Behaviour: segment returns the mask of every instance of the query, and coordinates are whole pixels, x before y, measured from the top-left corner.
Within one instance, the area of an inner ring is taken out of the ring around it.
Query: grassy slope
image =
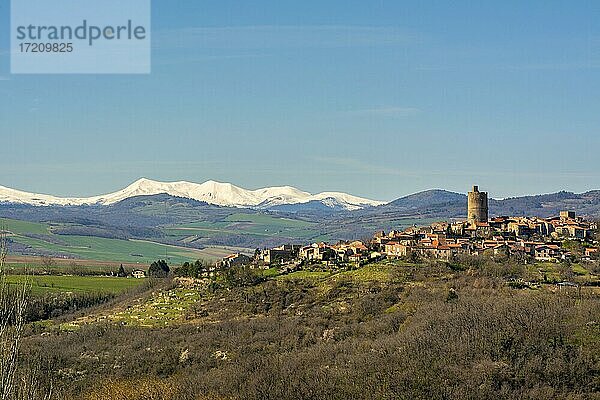
[[[171,226],[162,228],[168,239],[178,241],[184,246],[195,241],[208,244],[206,248],[199,250],[182,247],[167,246],[156,242],[111,239],[87,236],[53,235],[52,224],[27,222],[14,220],[0,219],[0,224],[13,234],[12,239],[16,242],[30,246],[35,250],[71,255],[78,258],[105,261],[115,261],[145,264],[159,258],[164,258],[166,249],[170,261],[176,264],[200,258],[213,261],[233,252],[248,252],[249,249],[231,246],[210,246],[211,238],[234,236],[243,236],[257,238],[272,238],[276,241],[305,243],[320,237],[317,224],[309,222],[258,214],[247,214],[240,212],[226,217],[221,221],[210,222],[202,221]]]
[[[246,235],[264,237],[279,237],[294,238],[300,241],[304,240],[308,240],[319,235],[318,225],[314,223],[305,221],[282,218],[261,214],[254,214],[236,213],[225,218],[221,221],[213,222],[203,221],[172,226],[164,229],[165,233],[170,237],[179,240],[186,240],[186,238],[211,238],[223,235]]]
[[[4,218],[0,218],[0,228],[16,234],[23,234],[27,233],[34,234],[49,234],[49,225],[44,223],[38,223],[23,221],[8,219]]]
[[[355,270],[337,273],[303,271],[283,276],[256,286],[216,292],[188,289],[157,290],[142,301],[129,302],[94,318],[80,318],[69,325],[74,332],[67,337],[48,327],[49,335],[33,337],[28,341],[43,350],[68,345],[54,369],[69,367],[82,372],[77,385],[86,389],[92,381],[104,386],[111,376],[127,377],[136,383],[143,374],[192,377],[194,388],[199,385],[217,398],[275,399],[288,398],[366,398],[370,399],[395,398],[537,398],[567,398],[567,393],[591,393],[596,387],[599,331],[596,322],[598,299],[593,288],[586,288],[583,298],[578,300],[566,291],[552,292],[553,284],[541,290],[517,290],[509,288],[495,277],[453,270],[442,265],[417,265],[400,262],[383,262]],[[453,300],[448,300],[449,288],[455,288],[459,296]],[[504,395],[496,397],[497,385],[504,388]],[[73,381],[63,378],[70,389]],[[113,329],[104,324],[112,321]]]
[[[174,263],[179,264],[185,261],[194,260],[202,256],[201,252],[194,250],[181,248],[177,248],[156,243],[82,236],[60,236],[59,240],[65,244],[51,243],[41,239],[25,237],[26,236],[17,236],[12,238],[18,242],[28,245],[35,249],[42,250],[48,250],[61,253],[71,254],[84,259],[128,262],[144,264],[160,258],[165,258],[166,253],[170,261]]]
[[[75,256],[79,258],[91,260],[110,261],[138,263],[145,265],[159,258],[164,258],[167,253],[170,263],[178,264],[200,258],[214,259],[231,253],[231,249],[216,249],[198,250],[160,244],[151,242],[102,238],[89,236],[52,235],[50,224],[29,222],[5,219],[0,219],[0,225],[12,233],[11,239],[19,243],[27,245],[38,251],[48,251]],[[47,240],[25,236],[26,234],[49,235]],[[51,242],[53,238],[56,243]]]
[[[140,285],[144,281],[130,278],[96,277],[62,276],[7,276],[8,283],[20,283],[25,281],[31,284],[31,289],[34,294],[40,294],[50,292],[74,292],[83,293],[98,292],[118,294],[126,290]]]

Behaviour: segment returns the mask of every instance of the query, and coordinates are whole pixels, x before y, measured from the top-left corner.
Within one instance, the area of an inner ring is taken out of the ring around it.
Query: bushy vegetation
[[[174,269],[174,275],[178,277],[183,277],[198,278],[209,271],[208,266],[202,260],[198,260],[192,263],[188,262],[183,263],[181,267]]]
[[[256,285],[265,280],[262,274],[259,273],[255,270],[247,266],[236,266],[227,269],[221,273],[222,281],[224,286],[229,289]]]
[[[159,260],[152,263],[149,268],[148,273],[149,276],[155,278],[165,278],[169,275],[170,269],[170,268],[165,260]]]
[[[512,266],[512,270],[501,270],[510,265],[477,261],[458,267],[444,263],[381,263],[346,272],[306,276],[296,273],[268,280],[251,269],[237,268],[217,279],[218,284],[183,292],[199,294],[184,312],[179,323],[153,329],[109,323],[87,324],[75,333],[55,331],[43,336],[33,335],[26,339],[24,361],[40,360],[50,374],[58,398],[111,399],[507,399],[591,399],[600,391],[600,299],[592,286],[584,290],[518,289],[510,288],[508,283],[533,273],[528,267]]]
[[[28,302],[25,314],[25,321],[32,322],[56,318],[62,315],[76,312],[80,310],[105,303],[117,296],[112,293],[94,292],[92,293],[47,293],[43,295],[32,296]]]

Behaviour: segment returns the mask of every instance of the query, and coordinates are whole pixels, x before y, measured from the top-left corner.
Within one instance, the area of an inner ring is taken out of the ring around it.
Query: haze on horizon
[[[191,0],[153,0],[153,73],[147,76],[9,75],[9,37],[0,33],[0,185],[16,189],[59,196],[92,196],[121,189],[142,176],[162,181],[223,181],[249,189],[288,185],[310,192],[335,191],[386,201],[426,189],[439,188],[464,193],[475,183],[496,198],[561,191],[583,192],[600,188],[600,112],[600,4],[587,1],[447,3],[330,1],[260,1],[247,4],[227,0],[204,5]],[[0,4],[0,27],[9,23],[8,6]]]

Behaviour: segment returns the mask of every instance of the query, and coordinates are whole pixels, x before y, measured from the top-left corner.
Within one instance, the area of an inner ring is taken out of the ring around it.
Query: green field
[[[305,221],[286,218],[275,217],[270,215],[260,214],[248,214],[238,213],[229,216],[224,220],[231,222],[243,222],[250,223],[273,230],[279,229],[308,228],[314,228],[316,224],[312,222]]]
[[[16,242],[30,247],[32,253],[44,254],[48,252],[57,255],[63,255],[85,260],[107,261],[140,264],[140,268],[156,260],[167,258],[170,264],[179,265],[187,261],[202,259],[209,262],[213,262],[227,255],[238,252],[249,254],[254,250],[235,246],[216,246],[210,244],[213,238],[235,237],[241,235],[251,238],[280,237],[284,241],[307,242],[319,235],[316,223],[277,217],[263,214],[246,214],[242,212],[226,216],[220,221],[202,221],[160,228],[169,240],[180,242],[181,246],[168,245],[149,240],[135,240],[113,239],[91,236],[61,235],[53,233],[53,228],[64,227],[64,224],[38,223],[6,219],[0,219],[0,226],[10,233],[10,238]],[[194,249],[187,246],[191,243],[205,245],[204,249]]]
[[[47,224],[8,219],[4,218],[0,218],[0,229],[6,230],[15,234],[24,234],[28,233],[33,234],[48,234],[50,231],[50,226]]]
[[[86,236],[57,235],[52,233],[52,228],[50,224],[29,222],[6,219],[0,219],[0,226],[10,232],[10,238],[16,242],[29,246],[34,250],[42,252],[47,251],[58,254],[70,255],[79,258],[89,260],[124,262],[146,265],[155,260],[167,258],[171,264],[180,264],[186,261],[192,261],[198,259],[215,260],[231,253],[247,249],[220,247],[210,247],[201,250],[169,245],[149,241],[114,239]],[[44,235],[34,237],[27,235]]]
[[[167,227],[163,230],[169,237],[184,241],[195,240],[206,238],[212,238],[225,235],[247,235],[261,237],[279,237],[296,238],[300,240],[313,238],[319,235],[318,224],[310,222],[277,217],[263,214],[251,214],[237,213],[228,216],[221,221],[217,221],[213,222],[203,221]]]
[[[293,272],[289,274],[277,276],[277,280],[291,280],[300,279],[313,280],[317,280],[330,277],[332,274],[331,272],[317,271],[296,271],[298,272]]]
[[[347,279],[358,283],[373,282],[391,282],[394,272],[402,271],[402,267],[413,267],[415,265],[399,261],[392,262],[381,262],[367,265],[357,269],[339,272],[327,271],[310,271],[302,270],[287,274],[275,276],[277,280],[303,279],[322,282],[320,283],[330,283],[335,281]],[[273,273],[266,276],[273,277]]]
[[[61,244],[51,242],[37,238],[33,238],[20,235],[11,237],[15,241],[32,247],[37,250],[46,250],[58,253],[74,255],[83,259],[106,261],[115,261],[146,264],[155,260],[167,257],[170,262],[177,264],[203,257],[199,250],[188,249],[149,242],[103,238],[86,236],[57,236]]]
[[[28,282],[31,286],[32,293],[38,294],[64,292],[83,293],[90,293],[97,292],[118,294],[142,284],[144,280],[129,278],[103,277],[56,276],[7,276],[6,278],[9,283],[14,284]]]

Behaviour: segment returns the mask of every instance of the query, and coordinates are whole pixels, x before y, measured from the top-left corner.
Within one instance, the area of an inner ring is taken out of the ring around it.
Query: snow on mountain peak
[[[58,205],[90,205],[94,204],[107,205],[113,204],[132,197],[164,194],[201,201],[220,206],[257,208],[264,209],[279,205],[301,204],[313,201],[319,201],[330,207],[354,210],[379,205],[384,203],[350,195],[345,193],[331,192],[326,192],[313,195],[290,186],[271,187],[252,190],[247,190],[229,183],[224,183],[210,180],[200,184],[183,181],[175,182],[161,182],[145,178],[141,178],[120,191],[108,194],[86,198],[63,198],[47,195],[28,193],[0,186],[0,202],[6,202],[28,204],[39,206]]]

